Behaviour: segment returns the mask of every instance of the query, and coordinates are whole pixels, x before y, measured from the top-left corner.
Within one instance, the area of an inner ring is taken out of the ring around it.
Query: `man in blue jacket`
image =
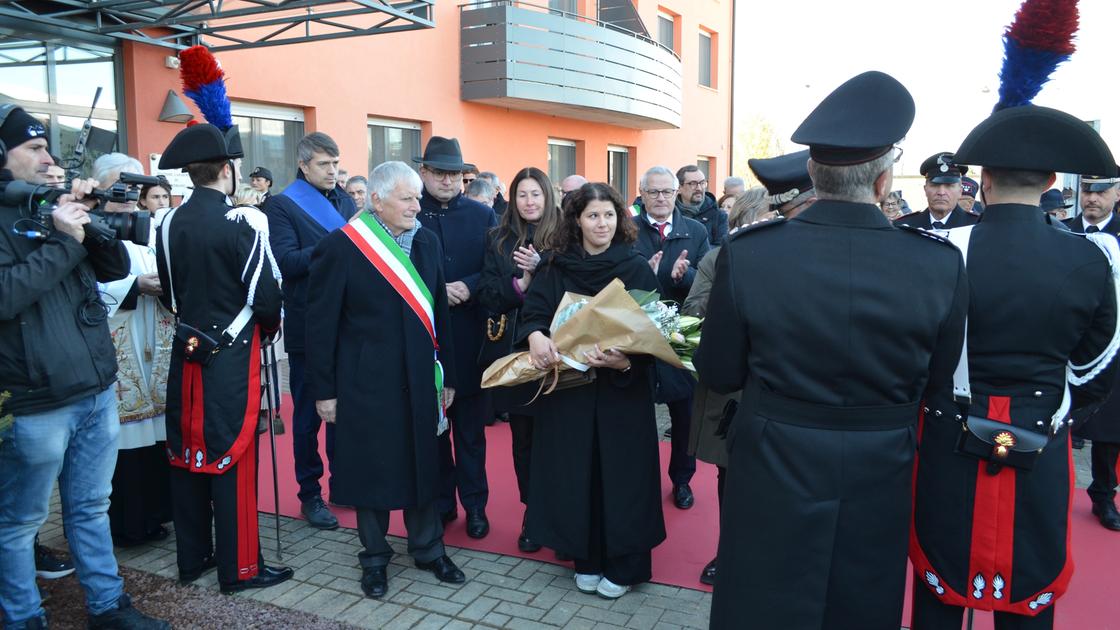
[[[265,202],[263,209],[269,220],[270,235],[269,242],[284,279],[283,286],[285,313],[283,327],[285,348],[288,354],[290,387],[293,398],[293,454],[302,513],[311,526],[321,529],[336,529],[339,523],[321,498],[320,478],[323,474],[323,463],[318,450],[318,435],[322,421],[315,409],[315,400],[306,389],[305,373],[306,359],[305,351],[306,311],[311,254],[317,244],[330,232],[344,225],[357,211],[353,201],[338,185],[339,151],[337,144],[326,133],[314,132],[301,139],[297,146],[298,172],[295,181],[280,194],[272,196]],[[326,451],[329,466],[333,455],[334,425],[328,424],[326,431]]]
[[[707,191],[708,181],[699,167],[694,164],[688,164],[678,169],[676,176],[679,185],[678,194],[675,201],[675,210],[685,217],[696,221],[704,227],[710,246],[718,246],[728,233],[728,215],[720,210],[713,195]]]
[[[480,389],[481,373],[478,358],[483,341],[486,313],[478,304],[475,295],[484,259],[486,234],[497,222],[492,209],[462,195],[462,173],[471,166],[464,163],[457,139],[433,136],[425,148],[424,155],[413,160],[420,164],[420,176],[423,183],[420,218],[422,225],[439,235],[444,255],[444,275],[450,307],[454,354],[448,359],[454,362],[458,380],[454,404],[448,411],[452,429],[450,439],[445,435],[441,441],[441,487],[439,505],[444,523],[456,519],[455,487],[467,516],[467,534],[473,538],[484,538],[490,530],[485,511],[488,495],[485,465],[485,426],[487,417],[492,415],[487,395]],[[454,439],[454,461],[451,450],[451,439]]]

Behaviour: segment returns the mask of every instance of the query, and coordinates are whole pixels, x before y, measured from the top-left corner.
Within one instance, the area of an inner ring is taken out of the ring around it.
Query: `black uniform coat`
[[[235,464],[253,442],[260,408],[260,333],[279,329],[282,293],[266,257],[256,286],[252,317],[232,345],[224,346],[208,366],[186,362],[182,340],[173,341],[167,387],[166,425],[168,454],[172,465],[195,472],[221,474]],[[247,301],[249,287],[262,253],[257,234],[247,219],[231,220],[225,215],[231,210],[225,195],[213,189],[197,187],[188,201],[175,210],[170,228],[170,275],[165,262],[163,229],[157,229],[157,268],[164,293],[159,300],[171,310],[170,290],[174,291],[180,321],[206,333],[218,341]],[[266,224],[265,216],[252,207],[237,209]]]
[[[271,247],[283,275],[284,309],[284,347],[287,352],[301,353],[305,351],[306,307],[308,296],[310,262],[312,253],[318,242],[327,234],[326,230],[291,198],[281,193],[268,198],[261,208],[269,219]],[[323,194],[344,220],[348,220],[356,213],[356,208],[350,196],[337,186]],[[297,179],[305,179],[301,171],[297,171]]]
[[[594,383],[553,392],[532,404],[534,419],[530,497],[527,510],[527,536],[544,545],[577,558],[588,558],[593,447],[597,441],[601,467],[605,552],[611,556],[649,551],[665,539],[660,488],[658,440],[652,390],[652,361],[647,356],[630,356],[632,368],[627,373],[601,368]],[[541,262],[522,309],[518,341],[523,343],[534,330],[547,333],[554,314],[565,292],[594,295],[616,277],[629,289],[655,290],[659,287],[647,261],[627,244],[616,244],[600,255],[587,256],[580,247]]]
[[[333,483],[335,501],[358,507],[386,510],[423,507],[438,497],[439,468],[437,431],[438,417],[431,338],[421,321],[394,289],[340,229],[328,234],[316,248],[312,260],[310,283],[317,288],[309,294],[308,319],[316,324],[307,328],[308,383],[316,400],[337,399]],[[422,227],[414,237],[409,257],[433,297],[436,332],[445,373],[445,387],[456,388],[455,363],[446,359],[455,352],[441,262],[442,249],[435,235]]]
[[[480,390],[481,370],[478,359],[485,333],[486,313],[480,305],[477,293],[486,250],[486,234],[497,224],[493,209],[459,194],[445,205],[441,203],[424,190],[421,199],[421,213],[418,218],[425,227],[435,233],[443,249],[443,272],[446,283],[463,281],[471,292],[471,298],[465,303],[451,307],[451,329],[456,341],[454,353],[444,353],[446,363],[454,363],[458,379],[457,396],[477,394]]]
[[[658,251],[663,253],[657,272],[657,278],[660,285],[662,299],[684,304],[696,276],[699,261],[708,253],[710,233],[701,222],[686,217],[678,208],[673,211],[670,231],[662,241],[658,227],[650,223],[644,206],[634,218],[638,229],[638,237],[633,248],[648,260]],[[661,361],[655,361],[657,380],[656,401],[662,403],[684,399],[692,394],[695,383],[693,376],[686,370],[672,367]],[[672,279],[672,269],[678,257],[684,250],[688,252],[689,267],[679,281]]]
[[[944,222],[947,229],[966,226],[975,224],[979,220],[979,216],[963,209],[957,205],[946,218]],[[906,225],[919,228],[927,229],[931,229],[931,218],[929,208],[924,210],[904,215],[896,219],[894,223],[898,225]]]
[[[921,232],[894,228],[875,205],[821,200],[791,220],[771,221],[740,230],[720,250],[701,343],[694,360],[701,380],[718,393],[745,389],[728,437],[729,461],[711,625],[716,629],[759,628],[898,628],[901,624],[918,404],[926,390],[950,383],[963,338],[968,284],[959,252],[942,239]],[[882,263],[914,254],[928,264],[906,268]]]
[[[1035,205],[999,204],[987,206],[982,221],[973,228],[967,262],[971,296],[968,323],[968,356],[973,400],[969,413],[1044,432],[1061,401],[1067,361],[1081,364],[1097,356],[1112,337],[1116,313],[1115,293],[1106,256],[1094,245],[1081,237],[1049,227]],[[961,413],[947,392],[927,400],[917,470],[912,560],[920,580],[947,604],[1035,616],[1063,593],[1072,574],[1068,545],[1071,453],[1067,430],[1057,432],[1030,472],[1005,467],[992,476],[981,461],[953,452],[961,429],[955,415]],[[1103,400],[1113,384],[1114,363],[1085,386],[1072,388],[1074,409]]]
[[[1103,403],[1085,408],[1075,415],[1074,433],[1079,437],[1097,442],[1120,443],[1120,395],[1110,395]],[[1115,237],[1120,236],[1120,218],[1114,213],[1108,222],[1100,230]],[[1084,233],[1084,227],[1081,215],[1063,221],[1074,233]],[[1120,383],[1120,370],[1118,370],[1113,392],[1117,391],[1116,385]]]

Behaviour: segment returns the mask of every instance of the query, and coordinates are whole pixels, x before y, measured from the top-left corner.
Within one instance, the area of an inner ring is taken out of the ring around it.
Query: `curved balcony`
[[[644,36],[604,22],[520,2],[481,2],[460,6],[461,68],[461,98],[467,101],[551,115],[641,129],[680,128],[681,121],[682,68],[680,59],[670,50]]]

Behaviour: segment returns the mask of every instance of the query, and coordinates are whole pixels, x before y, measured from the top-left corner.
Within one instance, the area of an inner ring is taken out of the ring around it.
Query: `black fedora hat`
[[[1072,203],[1066,202],[1063,197],[1061,189],[1051,189],[1044,192],[1040,197],[1040,207],[1042,211],[1047,212],[1052,210],[1072,207]]]
[[[423,156],[412,158],[414,162],[433,168],[449,171],[463,171],[471,165],[464,162],[459,143],[456,138],[446,138],[438,136],[433,136],[426,145]]]

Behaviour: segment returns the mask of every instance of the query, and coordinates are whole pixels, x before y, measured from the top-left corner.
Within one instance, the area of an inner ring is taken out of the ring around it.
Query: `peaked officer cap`
[[[162,155],[158,167],[162,169],[184,168],[193,163],[215,161],[240,158],[244,155],[238,131],[238,126],[234,125],[224,133],[216,126],[204,123],[190,126],[180,131],[172,140]]]
[[[977,125],[965,138],[955,156],[958,163],[997,168],[1078,174],[1115,172],[1116,162],[1107,145],[1096,131],[1082,120],[1059,110],[1033,105],[1025,105],[999,110]]]
[[[960,183],[964,174],[968,170],[966,166],[960,166],[955,163],[954,154],[950,152],[939,152],[926,159],[920,166],[920,174],[924,176],[929,183]]]
[[[887,74],[876,71],[869,71],[852,78],[837,88],[817,106],[793,134],[791,141],[809,146],[812,159],[820,164],[844,166],[867,162],[883,156],[909,131],[915,117],[915,106],[912,96],[902,84]]]
[[[808,172],[807,163],[810,153],[808,149],[772,158],[753,158],[748,160],[748,166],[765,188],[770,195],[780,195],[796,188],[801,193],[814,188]]]
[[[1080,180],[1080,183],[1083,189],[1089,192],[1101,192],[1107,190],[1118,183],[1120,183],[1120,165],[1110,173],[1102,174],[1083,174]]]

